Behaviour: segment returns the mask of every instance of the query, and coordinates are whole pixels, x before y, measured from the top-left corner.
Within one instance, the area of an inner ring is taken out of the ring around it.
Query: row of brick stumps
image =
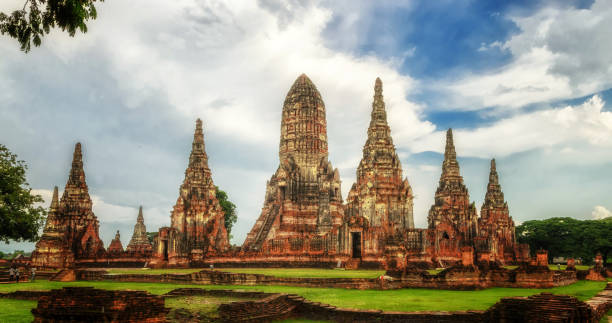
[[[37,308],[32,309],[35,323],[42,322],[50,323],[61,322],[120,322],[125,323],[132,322],[155,323],[166,322],[166,316],[170,310],[165,307],[163,297],[140,291],[119,290],[113,291],[96,289],[92,287],[64,287],[63,289],[53,290],[39,298]]]

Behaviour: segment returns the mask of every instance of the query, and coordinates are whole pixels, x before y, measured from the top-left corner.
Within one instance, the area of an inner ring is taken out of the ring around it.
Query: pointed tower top
[[[455,145],[454,147],[452,128],[448,128],[446,135],[446,144],[444,156],[443,169],[441,179],[457,178],[460,177],[460,173],[459,166],[456,156]]]
[[[207,155],[205,151],[204,135],[203,133],[202,120],[198,118],[196,121],[196,126],[192,146],[192,150],[190,156],[189,167],[202,167],[208,169],[207,159]]]
[[[85,178],[83,167],[81,143],[76,143],[73,155],[73,159],[68,179],[60,203],[60,208],[68,210],[75,215],[80,214],[80,215],[91,214],[91,199],[88,193],[88,189]]]
[[[143,210],[142,206],[139,207],[139,212],[137,218],[137,223],[144,223]]]
[[[114,239],[116,240],[120,240],[120,232],[118,229],[117,231]]]
[[[375,150],[386,150],[395,154],[395,151],[388,124],[384,101],[382,93],[382,81],[378,77],[375,82],[370,124],[368,130],[368,137],[364,149],[364,158],[368,158],[366,157]]]
[[[54,188],[51,204],[50,209],[53,211],[57,210],[59,207],[58,192],[58,188],[56,185]]]
[[[492,159],[491,162],[490,170],[489,181],[488,189],[491,190],[491,188],[501,190],[499,187],[499,180],[498,175],[496,169],[496,163],[495,159]]]
[[[77,142],[74,149],[73,158],[72,164],[67,186],[70,184],[80,187],[85,186],[85,178],[83,168],[82,154],[81,143]]]
[[[487,186],[487,191],[485,195],[485,200],[483,204],[483,210],[492,207],[504,207],[505,204],[504,195],[501,189],[501,185],[499,183],[499,179],[498,174],[496,170],[496,163],[495,159],[492,159],[489,177],[489,182]],[[480,212],[483,217],[487,217],[488,213],[484,212]]]
[[[323,158],[327,158],[328,151],[325,109],[325,105],[317,88],[305,74],[301,74],[295,81],[288,92],[283,105],[281,124],[281,135],[279,147],[279,158],[282,163],[292,158],[301,167],[308,165],[308,167],[317,167]]]

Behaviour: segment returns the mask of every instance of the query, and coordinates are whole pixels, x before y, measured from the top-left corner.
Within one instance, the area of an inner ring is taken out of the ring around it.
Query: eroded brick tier
[[[185,178],[179,190],[179,196],[171,214],[171,227],[161,228],[154,241],[154,256],[153,263],[167,262],[169,264],[187,264],[193,261],[200,261],[203,257],[221,253],[229,249],[229,241],[224,222],[224,213],[216,196],[216,188],[213,182],[204,143],[202,122],[199,118],[196,122],[196,127],[188,166],[185,172]]]
[[[106,252],[98,233],[99,227],[98,220],[92,210],[92,202],[89,195],[83,168],[81,144],[77,143],[74,151],[72,165],[67,183],[60,201],[56,202],[57,197],[55,195],[51,208],[53,216],[47,220],[46,228],[47,234],[37,245],[32,257],[33,264],[43,267],[63,267],[72,266],[74,261],[80,259],[88,259],[104,257]],[[65,259],[58,258],[65,255]]]
[[[318,90],[308,77],[302,73],[296,80],[286,96],[282,111],[281,134],[279,152],[280,164],[276,172],[267,183],[264,205],[260,216],[243,244],[243,250],[265,253],[275,252],[290,253],[319,252],[336,247],[329,233],[343,223],[343,208],[338,170],[333,168],[328,158],[325,106]]]

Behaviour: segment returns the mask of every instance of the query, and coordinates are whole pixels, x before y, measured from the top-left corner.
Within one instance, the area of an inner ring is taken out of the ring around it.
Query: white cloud
[[[535,149],[553,149],[578,161],[599,160],[612,160],[612,112],[602,110],[605,103],[597,94],[579,105],[560,108],[554,108],[521,114],[501,120],[489,126],[466,130],[454,130],[454,137],[459,155],[489,158],[495,156],[500,157]],[[442,153],[444,145],[444,132],[436,132],[417,141],[410,147],[415,151],[426,151],[435,148]]]
[[[595,206],[591,214],[592,216],[592,218],[597,220],[606,218],[612,216],[612,211],[611,211],[604,207],[597,205],[599,206]]]
[[[514,58],[511,64],[485,74],[470,75],[445,85],[452,97],[448,107],[469,110],[479,109],[484,107],[519,108],[529,104],[584,96],[612,87],[612,58],[609,54],[612,50],[612,2],[605,0],[598,0],[588,9],[578,9],[570,7],[554,7],[544,8],[527,17],[509,17],[519,27],[520,32],[504,43],[497,41],[490,44],[483,44],[479,50],[484,51],[494,47],[509,51]]]

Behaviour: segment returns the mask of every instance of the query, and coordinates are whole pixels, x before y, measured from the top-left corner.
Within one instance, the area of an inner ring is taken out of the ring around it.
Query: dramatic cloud
[[[612,50],[612,2],[604,0],[596,0],[589,9],[579,9],[572,7],[547,7],[527,16],[514,16],[508,17],[519,27],[520,32],[503,43],[496,41],[489,44],[482,44],[480,51],[498,49],[510,52],[515,59],[509,64],[484,75],[471,75],[460,78],[447,86],[452,97],[447,108],[457,108],[471,110],[486,107],[519,108],[529,104],[584,96],[612,87],[612,58],[609,54]]]
[[[604,207],[597,205],[599,206],[595,206],[591,214],[592,216],[592,218],[597,220],[606,218],[612,216],[612,211],[611,211]]]
[[[574,155],[574,160],[580,162],[612,160],[612,112],[603,110],[605,103],[599,96],[595,95],[579,105],[535,111],[530,113],[520,114],[499,121],[489,126],[455,131],[456,145],[463,156],[469,156],[485,158],[500,157],[536,149],[552,149],[563,155]],[[441,152],[443,147],[439,144],[444,136],[443,132],[437,132],[416,142],[411,148],[415,151],[426,151],[437,147]]]
[[[134,210],[141,203],[145,205],[145,220],[151,232],[162,224],[167,225],[186,163],[195,117],[203,118],[208,153],[215,183],[225,190],[238,207],[239,221],[233,233],[235,243],[240,243],[260,213],[266,181],[276,169],[281,109],[284,97],[294,80],[305,72],[319,88],[327,107],[330,160],[341,172],[345,196],[353,182],[369,120],[375,77],[382,77],[390,122],[396,142],[407,142],[431,133],[436,127],[420,118],[423,107],[405,99],[417,84],[415,80],[398,72],[396,60],[380,59],[371,55],[359,56],[327,48],[323,32],[335,14],[321,3],[282,1],[160,1],[106,2],[98,6],[99,18],[90,24],[88,33],[72,38],[61,32],[54,32],[37,48],[27,55],[20,53],[13,39],[0,38],[0,50],[7,54],[0,62],[2,98],[6,104],[0,111],[1,134],[21,157],[31,162],[32,183],[43,190],[65,181],[70,147],[77,140],[83,141],[85,152],[85,171],[101,225],[123,228],[125,223],[133,223]],[[101,233],[107,243],[112,237],[112,228]],[[32,88],[41,89],[32,96]]]

